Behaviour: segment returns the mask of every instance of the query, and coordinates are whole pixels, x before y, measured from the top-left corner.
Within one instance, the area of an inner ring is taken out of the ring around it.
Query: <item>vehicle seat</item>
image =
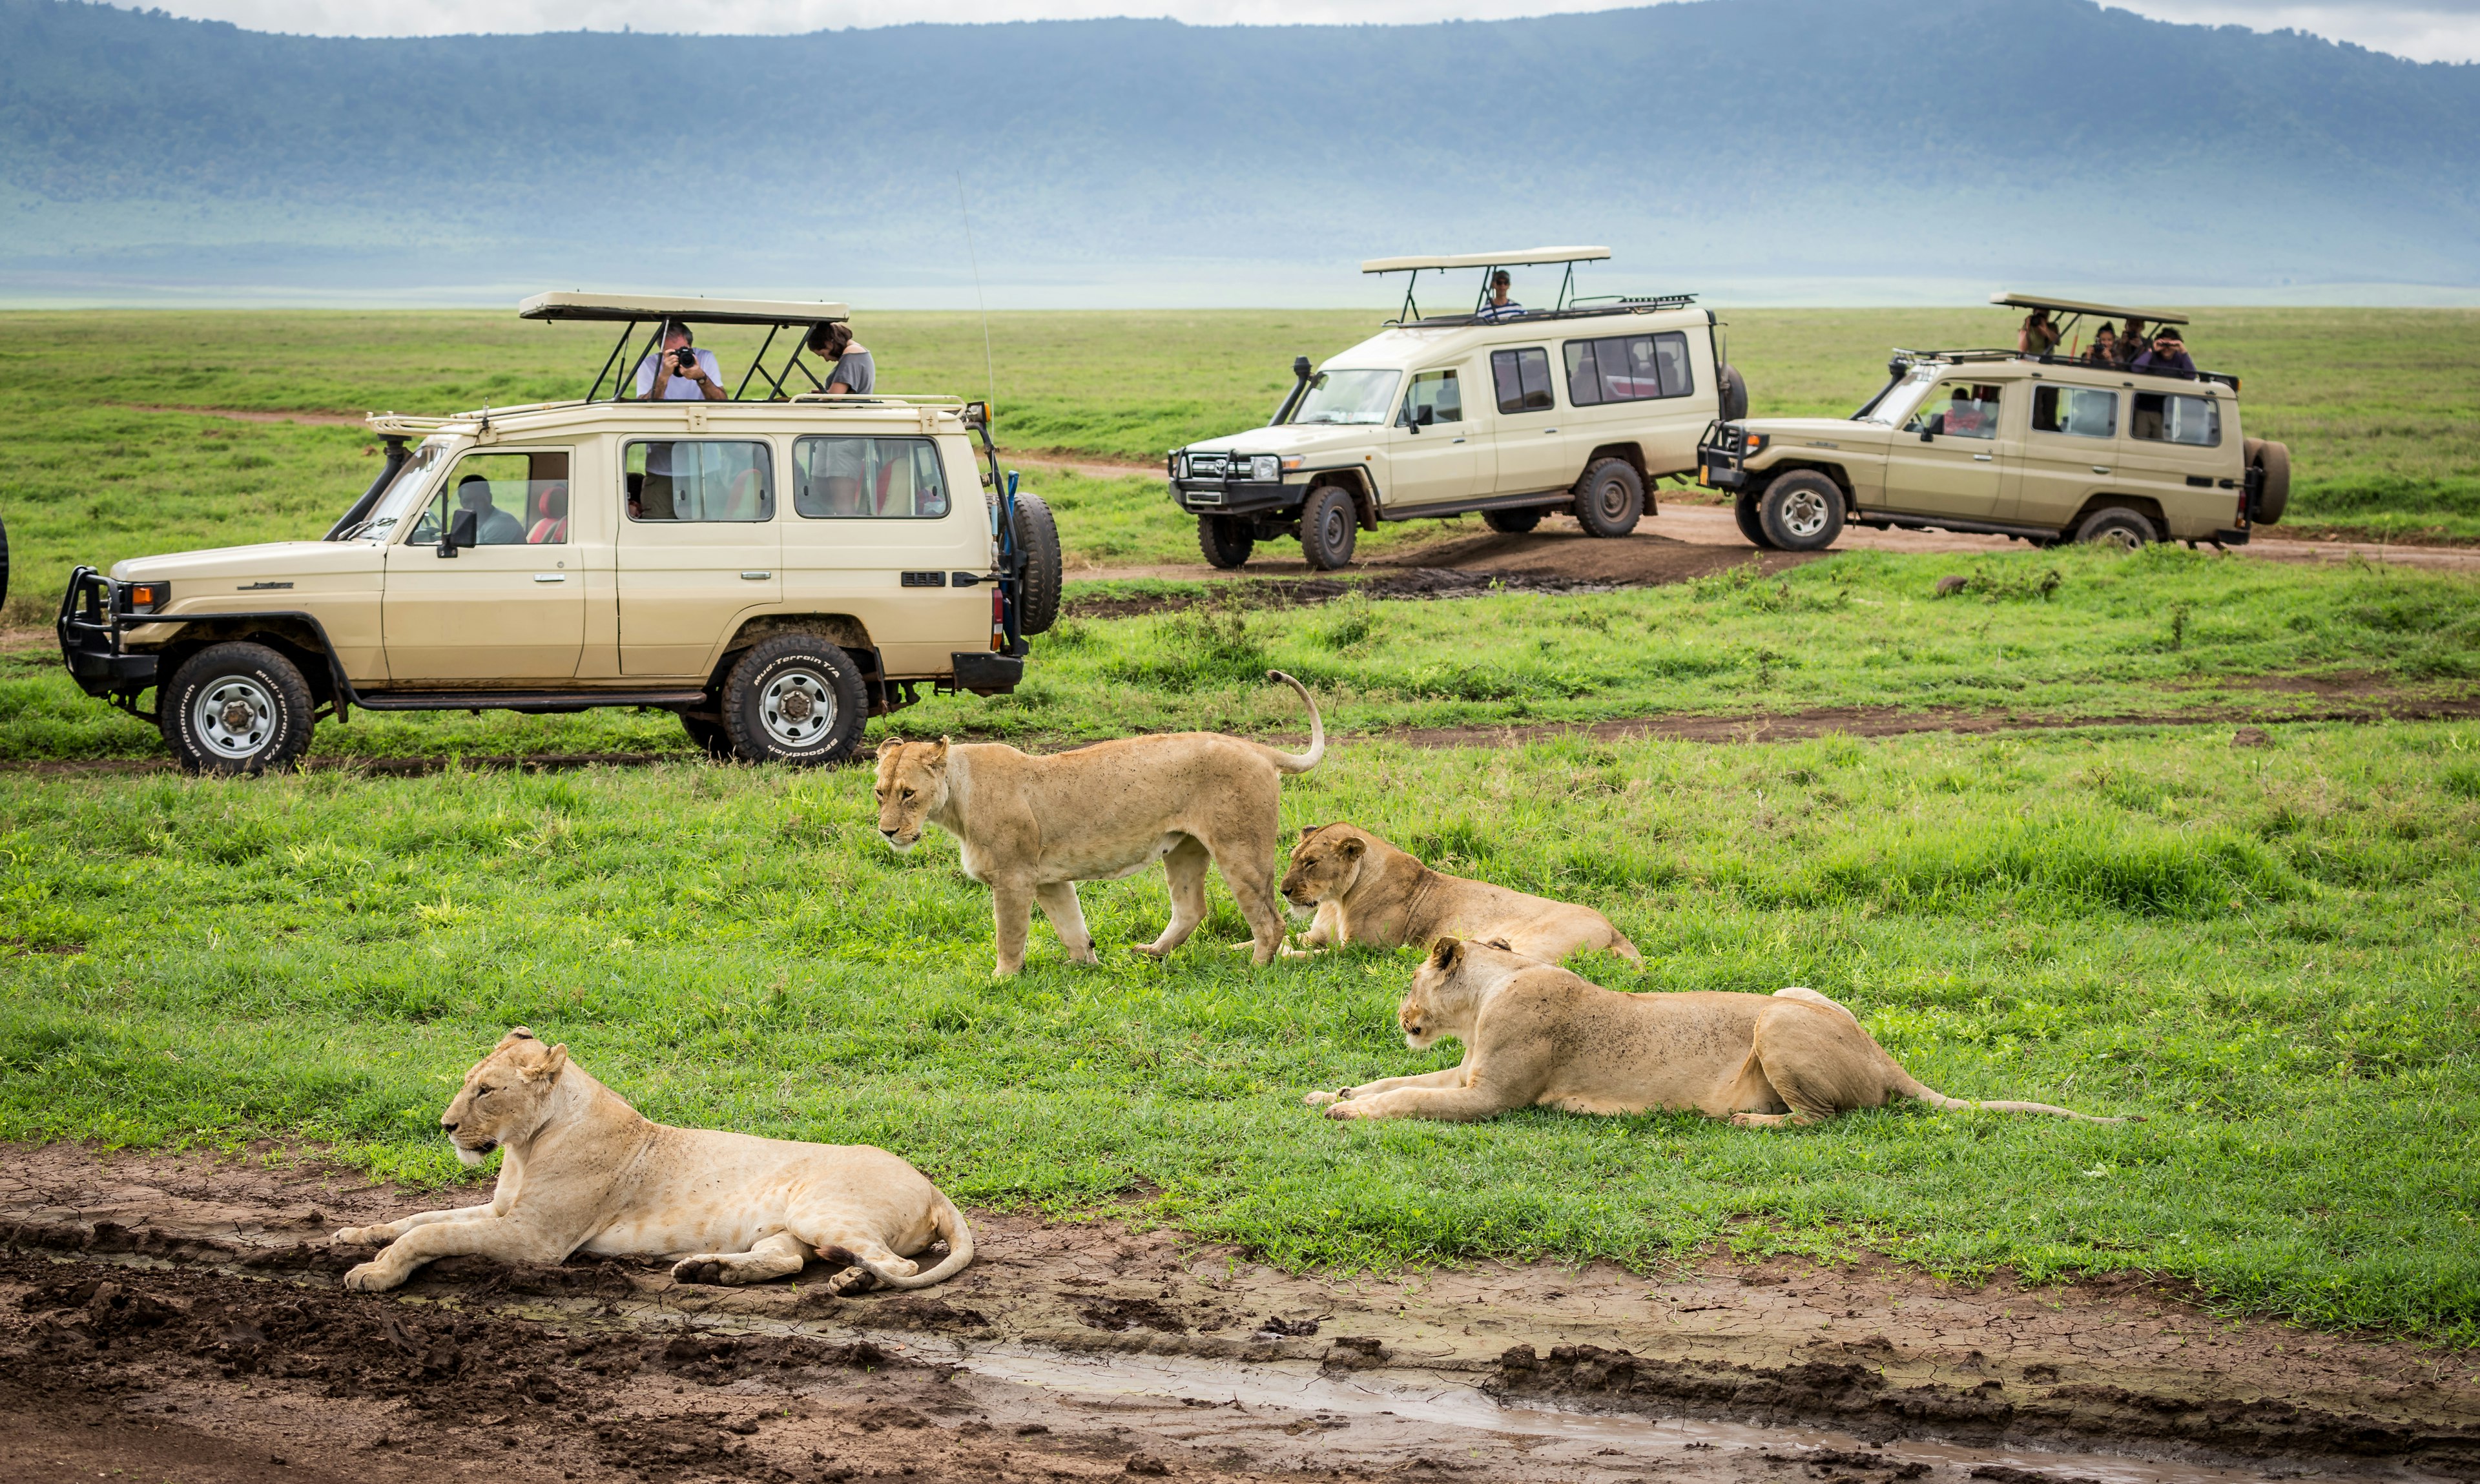
[[[563,483],[552,483],[545,487],[536,502],[536,520],[527,535],[527,544],[556,544],[565,542],[568,526],[568,487]]]
[[[882,517],[899,513],[890,508],[890,496],[891,481],[897,466],[893,459],[881,464],[877,477],[872,498],[872,506],[875,514]]]
[[[758,471],[750,468],[734,476],[720,520],[733,522],[754,522],[762,519],[762,513]]]

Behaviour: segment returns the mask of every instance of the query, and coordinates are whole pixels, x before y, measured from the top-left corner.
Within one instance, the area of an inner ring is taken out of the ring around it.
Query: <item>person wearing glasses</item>
[[[1488,322],[1520,317],[1525,313],[1524,306],[1511,299],[1511,278],[1509,272],[1504,269],[1494,270],[1490,279],[1490,296],[1486,303],[1474,317],[1477,322]]]

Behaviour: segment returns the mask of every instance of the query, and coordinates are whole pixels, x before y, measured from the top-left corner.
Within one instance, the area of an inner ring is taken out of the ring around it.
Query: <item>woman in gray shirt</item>
[[[830,363],[824,389],[829,394],[867,395],[874,389],[874,360],[867,348],[854,342],[850,324],[839,321],[814,325],[807,340],[808,349]]]

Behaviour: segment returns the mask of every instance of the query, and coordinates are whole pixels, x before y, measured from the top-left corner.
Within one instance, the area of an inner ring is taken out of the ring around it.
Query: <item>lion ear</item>
[[[519,1024],[507,1031],[493,1048],[494,1054],[517,1044],[535,1041],[536,1037],[530,1028]]]
[[[1341,842],[1338,848],[1340,853],[1346,857],[1356,858],[1362,856],[1366,849],[1366,841],[1356,836],[1347,836]]]
[[[529,1074],[546,1083],[555,1081],[568,1062],[568,1048],[562,1043],[552,1046],[542,1059]]]
[[[943,734],[935,745],[936,749],[936,756],[934,760],[934,764],[944,762],[950,747],[950,738]]]
[[[1431,964],[1442,970],[1453,970],[1464,958],[1464,945],[1461,940],[1449,936],[1441,936],[1434,942],[1429,959]]]

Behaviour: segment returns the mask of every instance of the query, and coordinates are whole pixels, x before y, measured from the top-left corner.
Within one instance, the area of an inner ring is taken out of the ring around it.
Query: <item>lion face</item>
[[[1342,896],[1351,888],[1367,850],[1367,837],[1350,825],[1335,824],[1315,828],[1304,833],[1292,852],[1291,863],[1280,885],[1281,894],[1296,907],[1308,908]]]
[[[879,832],[886,844],[900,853],[909,852],[918,841],[928,816],[944,804],[949,742],[943,737],[934,744],[891,741],[879,748],[874,791],[879,806]]]
[[[462,1164],[478,1167],[501,1144],[530,1137],[543,1124],[548,1099],[568,1059],[565,1045],[545,1047],[527,1027],[512,1028],[486,1058],[470,1069],[459,1091],[441,1117],[442,1126]]]

